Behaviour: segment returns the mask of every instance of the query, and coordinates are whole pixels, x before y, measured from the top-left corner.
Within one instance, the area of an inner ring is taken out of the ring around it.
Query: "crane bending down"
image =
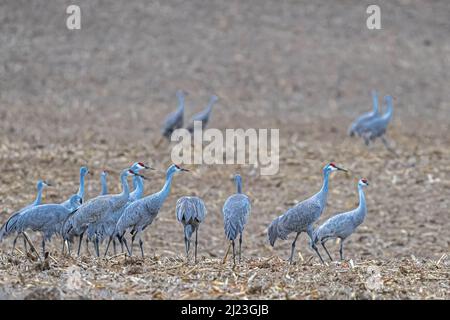
[[[348,171],[339,167],[333,163],[330,163],[323,168],[323,185],[319,192],[313,196],[299,203],[285,212],[285,213],[273,220],[268,229],[268,237],[271,245],[274,246],[276,239],[279,238],[285,241],[291,232],[297,233],[292,244],[291,253],[289,261],[292,264],[297,239],[302,232],[306,232],[310,238],[311,247],[315,250],[323,264],[323,260],[318,250],[313,241],[313,225],[320,217],[326,206],[328,191],[328,182],[330,173],[337,170]]]
[[[358,181],[359,203],[357,208],[353,210],[333,216],[324,222],[314,233],[314,243],[320,242],[331,261],[333,260],[325,245],[327,240],[339,238],[340,240],[340,259],[343,260],[343,243],[345,239],[349,237],[364,220],[367,212],[365,197],[363,189],[370,184],[368,182],[365,178]]]
[[[182,168],[177,165],[173,164],[168,169],[166,173],[166,180],[164,186],[160,191],[133,202],[126,207],[117,224],[115,234],[125,246],[130,256],[132,255],[133,244],[136,237],[138,238],[140,248],[142,257],[144,256],[143,246],[143,242],[141,238],[141,234],[144,229],[151,224],[156,217],[170,192],[171,185],[174,174],[183,171],[189,171],[189,170]],[[128,246],[126,239],[124,236],[127,230],[131,230],[132,237],[131,244],[131,250]]]
[[[45,187],[51,186],[51,184],[43,180],[38,180],[37,185],[37,195],[34,202],[23,208],[11,215],[8,219],[0,229],[0,242],[6,237],[13,233],[17,232],[17,228],[16,223],[19,218],[22,214],[22,213],[31,208],[41,204],[42,200],[42,194]],[[12,251],[14,252],[17,240],[20,235],[18,232],[13,242],[13,247]],[[24,245],[26,251],[27,249],[26,242],[24,238]]]
[[[46,204],[33,207],[25,211],[19,218],[17,222],[17,232],[22,233],[29,229],[41,232],[43,236],[42,241],[42,252],[45,257],[45,242],[51,240],[51,237],[55,234],[59,234],[62,226],[65,221],[81,204],[81,198],[77,195],[73,195],[70,199],[70,209],[67,207],[60,204]],[[75,210],[71,209],[75,207]]]
[[[386,131],[389,124],[392,119],[393,113],[393,100],[392,96],[384,96],[384,100],[387,107],[387,111],[381,116],[371,120],[365,123],[361,130],[360,135],[364,140],[366,145],[368,145],[372,142],[379,138],[380,138],[387,149],[395,154],[395,151],[390,147],[385,138]]]
[[[63,235],[64,233],[64,239],[71,243],[73,236],[79,236],[78,255],[80,254],[81,244],[83,236],[89,224],[95,223],[111,212],[123,206],[128,202],[129,194],[129,188],[127,180],[127,176],[140,175],[129,169],[126,169],[121,172],[120,178],[122,186],[122,191],[120,194],[106,195],[96,197],[83,204],[78,208],[77,212],[68,219],[64,226]],[[99,244],[96,239],[95,245],[97,257],[99,255]]]
[[[206,128],[208,122],[211,114],[213,105],[217,102],[219,98],[215,95],[211,96],[210,100],[206,108],[197,114],[192,117],[191,122],[187,128],[188,131],[192,134],[194,131],[194,123],[198,121],[202,123],[202,128]]]
[[[184,196],[186,197],[179,198],[176,204],[176,216],[178,221],[183,224],[184,228],[184,239],[185,243],[186,257],[188,257],[190,249],[190,245],[191,237],[195,231],[195,241],[194,262],[197,262],[197,254],[198,232],[199,225],[203,222],[206,216],[207,212],[205,205],[202,199],[198,197],[194,197]]]
[[[223,207],[224,229],[226,238],[231,242],[233,250],[233,261],[235,264],[235,258],[236,254],[235,249],[235,240],[239,234],[239,262],[241,262],[242,243],[243,233],[251,211],[251,205],[249,197],[242,193],[242,178],[238,173],[235,177],[235,182],[237,191],[227,199]]]
[[[365,113],[358,117],[351,125],[347,133],[351,136],[357,135],[360,136],[361,132],[361,131],[366,123],[380,116],[378,101],[378,97],[377,92],[373,89],[372,94],[373,109],[371,112]]]

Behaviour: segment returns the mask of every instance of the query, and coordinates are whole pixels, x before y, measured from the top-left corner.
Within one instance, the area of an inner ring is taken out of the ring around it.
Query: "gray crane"
[[[41,204],[42,200],[42,194],[45,187],[51,186],[51,184],[46,181],[42,180],[38,180],[37,185],[37,195],[34,202],[30,204],[16,212],[12,214],[0,229],[0,242],[6,237],[13,233],[17,232],[16,224],[17,220],[21,215],[22,213],[28,209]],[[13,243],[13,247],[12,251],[14,252],[17,240],[20,235],[19,232],[14,239]],[[24,238],[24,243],[25,251],[27,251],[26,241]]]
[[[81,205],[81,197],[74,195],[70,199],[70,209],[62,204],[47,204],[35,206],[23,212],[17,220],[17,232],[22,233],[29,229],[41,232],[43,236],[42,241],[42,252],[45,257],[45,242],[51,240],[51,237],[55,234],[59,234],[64,221]],[[75,207],[75,210],[71,209]]]
[[[202,126],[202,128],[206,128],[208,122],[211,114],[213,105],[217,102],[219,98],[215,95],[214,95],[212,96],[211,96],[210,100],[206,108],[191,118],[191,122],[187,128],[188,131],[192,134],[194,131],[194,122],[198,122],[197,121],[201,122]]]
[[[198,227],[203,222],[206,216],[207,212],[205,205],[202,199],[198,197],[192,196],[185,196],[178,199],[176,205],[176,216],[178,221],[183,224],[184,230],[184,239],[185,243],[186,257],[188,257],[190,249],[190,245],[191,237],[195,231],[195,245],[194,258],[195,264],[197,260]]]
[[[87,167],[83,166],[80,169],[79,188],[77,194],[82,200],[82,202],[84,201],[85,185],[85,178],[88,173],[89,175],[89,171]],[[61,204],[69,209],[73,209],[74,208],[70,208],[71,202],[71,197]]]
[[[108,193],[107,178],[108,172],[105,170],[103,170],[100,176],[101,180],[101,191],[100,195],[107,195]]]
[[[251,205],[249,197],[242,193],[242,177],[237,173],[234,178],[236,186],[236,193],[230,196],[225,202],[222,210],[224,221],[224,229],[226,238],[231,242],[233,250],[233,262],[236,263],[235,258],[236,254],[235,249],[235,240],[239,234],[239,262],[241,262],[242,242],[244,229],[249,217],[251,210]]]
[[[367,122],[363,125],[360,131],[360,135],[364,140],[367,146],[378,138],[380,138],[387,149],[395,154],[395,151],[390,147],[385,138],[386,131],[389,124],[392,119],[393,111],[393,100],[392,96],[384,96],[384,100],[387,107],[387,111],[382,115]]]
[[[86,202],[80,207],[78,208],[77,212],[68,219],[64,226],[63,232],[65,240],[71,242],[74,235],[79,237],[78,255],[80,254],[81,244],[83,236],[89,225],[101,220],[104,216],[123,206],[128,202],[129,196],[129,188],[127,180],[127,176],[140,175],[128,168],[122,171],[120,178],[122,186],[122,191],[120,194],[106,195],[98,196]],[[98,241],[95,241],[95,247],[97,256],[99,256],[99,252]]]
[[[125,246],[130,256],[132,255],[133,244],[136,237],[138,238],[142,257],[144,256],[143,246],[143,242],[140,235],[145,228],[151,224],[158,214],[170,192],[171,185],[174,174],[183,171],[190,171],[174,164],[167,169],[165,183],[163,187],[160,191],[133,202],[126,207],[118,222],[117,222],[115,234]],[[132,237],[131,242],[131,251],[124,236],[127,230],[131,230]]]
[[[344,240],[348,238],[364,220],[367,212],[365,196],[363,188],[369,185],[368,181],[365,179],[360,179],[358,183],[359,200],[359,204],[356,209],[343,213],[335,215],[327,220],[319,227],[318,227],[314,233],[314,244],[320,242],[331,261],[333,260],[325,245],[328,240],[339,238],[340,240],[340,259],[343,260],[343,246]]]
[[[322,187],[318,193],[288,209],[285,213],[273,220],[268,229],[268,236],[271,246],[274,246],[276,239],[279,238],[285,241],[290,233],[297,233],[293,242],[292,241],[291,253],[289,261],[292,264],[297,239],[302,232],[306,232],[310,238],[310,243],[322,262],[324,262],[318,250],[313,241],[313,225],[320,217],[326,206],[328,191],[328,182],[330,173],[334,171],[347,171],[344,169],[339,167],[333,163],[330,163],[323,168],[323,183]]]
[[[372,92],[373,109],[371,112],[365,113],[358,117],[351,125],[347,133],[351,136],[358,135],[358,137],[361,133],[361,131],[364,126],[364,124],[376,118],[380,115],[378,103],[378,97],[377,93],[374,89]]]
[[[164,137],[169,140],[172,134],[175,130],[183,127],[184,114],[185,96],[188,94],[182,90],[178,90],[176,93],[179,103],[177,110],[171,113],[165,118],[163,126],[161,132]]]

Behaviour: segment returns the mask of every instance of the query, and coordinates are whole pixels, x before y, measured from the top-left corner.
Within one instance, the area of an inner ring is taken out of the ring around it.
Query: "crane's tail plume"
[[[272,247],[273,247],[275,243],[278,236],[278,227],[279,219],[277,216],[277,218],[273,220],[268,229],[268,235],[269,241]]]

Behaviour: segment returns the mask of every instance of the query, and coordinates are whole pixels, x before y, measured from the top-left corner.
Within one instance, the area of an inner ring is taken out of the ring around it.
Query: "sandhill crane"
[[[374,89],[372,92],[373,109],[371,112],[365,113],[357,118],[351,125],[348,131],[349,136],[360,135],[361,131],[362,127],[363,129],[364,124],[371,120],[376,118],[379,117],[380,113],[379,114],[378,97],[377,93]]]
[[[339,238],[340,240],[340,257],[343,261],[343,243],[345,239],[349,237],[364,220],[367,212],[365,197],[363,188],[369,185],[368,181],[365,179],[360,179],[358,183],[359,200],[359,204],[357,208],[353,210],[333,216],[327,220],[319,227],[318,227],[314,233],[314,243],[320,242],[331,261],[333,260],[325,245],[327,240]]]
[[[38,180],[37,185],[37,195],[34,202],[23,208],[11,215],[8,219],[0,229],[0,241],[5,237],[6,237],[13,233],[17,232],[16,223],[21,214],[28,209],[41,204],[42,198],[43,188],[47,187],[52,185],[46,181],[42,180]],[[20,234],[17,234],[13,242],[13,252],[14,252],[17,240]],[[26,251],[26,242],[24,238],[24,246]]]
[[[161,130],[162,136],[170,140],[173,131],[177,129],[182,128],[183,124],[184,116],[184,109],[186,92],[182,90],[178,90],[176,93],[179,103],[177,110],[171,113],[165,118],[163,126]]]
[[[67,207],[60,204],[46,204],[35,206],[23,212],[17,220],[17,232],[22,233],[29,229],[41,232],[43,236],[42,243],[42,252],[45,257],[45,244],[46,240],[50,240],[53,235],[59,233],[64,221],[81,205],[81,197],[74,195],[70,199],[70,209]],[[75,207],[75,210],[71,209]]]
[[[198,197],[193,197],[185,196],[177,200],[176,207],[176,216],[178,221],[183,224],[184,228],[184,239],[185,243],[186,257],[188,257],[190,248],[190,243],[192,235],[195,231],[195,242],[194,261],[197,262],[197,253],[198,231],[199,226],[204,220],[206,216],[207,212],[205,205],[202,199]]]
[[[143,242],[140,236],[143,230],[152,223],[156,217],[170,192],[171,184],[174,174],[183,171],[190,171],[174,164],[167,169],[165,183],[163,187],[160,191],[133,202],[126,207],[117,224],[115,234],[119,237],[120,241],[124,243],[130,256],[132,255],[133,244],[136,237],[138,238],[142,257],[144,256],[143,246]],[[131,229],[132,238],[131,251],[124,236],[127,230]]]
[[[88,168],[84,166],[83,165],[80,169],[80,173],[79,188],[77,194],[82,200],[82,202],[84,201],[85,185],[85,177],[89,172]],[[62,205],[69,209],[71,209],[70,205],[71,203],[71,198],[69,198],[69,199],[62,203]]]
[[[366,145],[369,145],[369,143],[374,141],[376,138],[380,138],[387,149],[395,154],[395,151],[391,149],[386,140],[384,135],[385,135],[388,126],[392,118],[393,112],[393,104],[392,100],[393,100],[392,96],[384,96],[384,100],[387,107],[387,111],[381,116],[371,120],[365,123],[362,127],[360,133],[361,136],[364,140]]]
[[[193,133],[194,129],[194,123],[195,121],[199,121],[202,123],[202,127],[205,128],[209,120],[210,114],[211,114],[213,105],[217,102],[219,98],[215,95],[213,95],[210,99],[210,100],[206,108],[202,111],[195,115],[191,118],[191,122],[187,128],[189,132]]]
[[[81,237],[79,238],[78,255],[80,255],[81,243],[84,233],[90,223],[95,223],[111,212],[123,206],[128,202],[129,194],[129,188],[127,180],[127,176],[140,175],[129,169],[123,170],[120,176],[120,180],[122,185],[122,192],[119,194],[105,195],[94,198],[83,204],[78,208],[77,212],[68,219],[64,226],[64,238],[70,242],[74,235]],[[98,240],[95,243],[97,257],[99,255]]]
[[[107,177],[108,174],[106,170],[103,170],[101,174],[101,191],[100,195],[106,195],[108,194]]]
[[[224,221],[224,229],[226,238],[231,242],[233,250],[233,262],[235,263],[235,240],[239,234],[239,262],[241,262],[242,241],[244,229],[249,217],[251,210],[251,205],[249,197],[242,193],[242,180],[241,175],[237,174],[235,175],[236,193],[227,198],[222,210]]]
[[[328,191],[328,182],[330,173],[337,170],[346,171],[345,169],[339,167],[333,163],[330,163],[323,168],[323,185],[319,192],[313,196],[299,203],[285,212],[285,213],[273,220],[268,229],[268,235],[271,246],[272,244],[273,247],[277,238],[286,240],[289,234],[293,232],[297,234],[292,244],[291,253],[289,261],[292,264],[297,239],[301,232],[306,232],[310,238],[310,243],[322,262],[324,262],[318,250],[313,241],[313,225],[320,217],[326,206]]]

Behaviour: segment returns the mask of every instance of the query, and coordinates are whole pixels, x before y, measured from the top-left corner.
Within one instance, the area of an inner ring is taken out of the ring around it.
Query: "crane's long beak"
[[[133,172],[134,175],[140,177],[145,180],[148,180],[148,178],[138,173]]]
[[[181,171],[190,172],[190,170],[184,168],[180,168]]]
[[[337,169],[341,171],[348,172],[348,170],[343,168],[339,167],[336,166]]]
[[[50,182],[46,181],[43,181],[46,186],[48,187],[52,187],[53,186]]]
[[[150,166],[145,165],[144,168],[147,169],[152,170],[156,170],[156,169]]]

